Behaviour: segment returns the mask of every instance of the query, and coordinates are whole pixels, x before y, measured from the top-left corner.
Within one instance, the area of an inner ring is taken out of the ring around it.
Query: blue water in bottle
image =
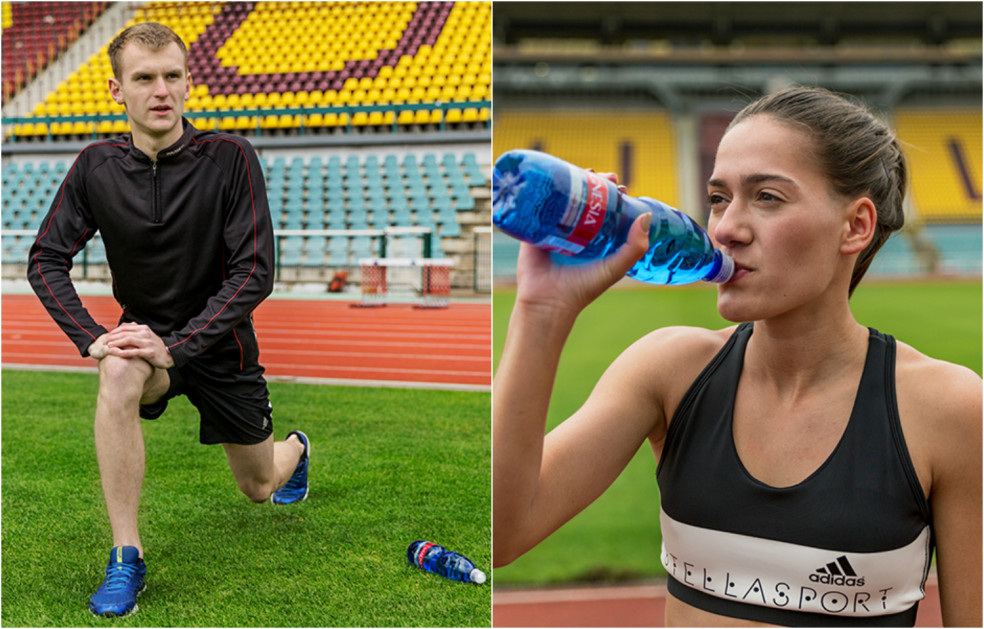
[[[486,575],[473,564],[470,560],[456,552],[450,551],[439,545],[423,540],[419,540],[412,543],[407,549],[407,559],[411,564],[430,572],[438,574],[449,579],[480,584],[485,583]]]
[[[727,282],[733,274],[734,264],[731,258],[714,247],[705,231],[687,215],[657,200],[645,197],[636,198],[620,193],[615,183],[547,154],[530,150],[512,150],[500,156],[493,169],[493,222],[499,229],[513,237],[553,252],[555,261],[568,263],[598,259],[612,253],[625,242],[631,223],[644,212],[652,213],[649,251],[628,272],[628,277],[655,284],[674,285],[691,283],[701,280],[720,283]]]

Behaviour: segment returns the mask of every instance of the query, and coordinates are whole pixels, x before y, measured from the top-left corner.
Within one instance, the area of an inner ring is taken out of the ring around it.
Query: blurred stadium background
[[[550,2],[496,2],[494,13],[494,158],[512,148],[539,148],[587,168],[618,173],[631,194],[657,197],[706,223],[705,186],[721,134],[736,111],[759,95],[790,84],[817,85],[858,97],[894,126],[905,145],[912,175],[906,230],[890,239],[869,270],[869,276],[959,275],[977,277],[981,272],[982,143],[981,124],[981,3],[911,2],[888,5],[878,2],[800,2],[792,3],[646,2],[568,3],[561,12]],[[498,232],[494,236],[496,280],[509,281],[514,272],[516,242]]]
[[[188,45],[193,87],[185,114],[197,127],[216,129],[246,136],[261,155],[278,242],[278,277],[281,290],[311,286],[322,291],[345,277],[348,292],[357,292],[361,279],[360,258],[434,258],[451,261],[450,294],[487,299],[490,289],[490,194],[491,2],[3,2],[2,266],[4,279],[23,279],[28,247],[69,165],[85,143],[129,132],[123,109],[109,98],[107,45],[120,30],[134,22],[157,21],[172,27]],[[100,282],[110,278],[98,236],[76,260],[75,277]],[[406,280],[418,292],[424,288],[419,277]]]
[[[936,311],[914,315],[907,306],[931,308],[935,296],[951,287],[962,296],[970,336],[958,342],[970,346],[981,327],[980,286],[982,251],[982,7],[981,3],[879,2],[578,2],[494,2],[493,25],[494,116],[493,159],[511,148],[534,148],[553,153],[580,166],[618,173],[631,194],[660,198],[706,224],[706,186],[718,141],[735,112],[760,95],[791,84],[822,86],[860,99],[897,130],[909,158],[911,177],[906,229],[891,237],[870,268],[865,282],[885,287],[855,296],[853,307],[870,314],[875,308],[907,317],[938,316]],[[494,622],[496,626],[651,626],[662,622],[659,554],[658,505],[653,458],[647,444],[603,497],[531,552],[495,573]],[[552,426],[579,406],[610,359],[653,326],[679,322],[717,327],[713,288],[704,286],[664,289],[627,281],[625,290],[593,304],[576,327],[561,365],[547,426]],[[501,351],[513,293],[518,242],[494,231],[494,358]],[[561,586],[608,582],[643,582],[644,591],[565,590]],[[939,626],[939,609],[933,586],[917,623]],[[979,346],[968,353],[971,367],[980,373]],[[646,295],[660,292],[660,313]],[[551,587],[525,592],[530,585]]]

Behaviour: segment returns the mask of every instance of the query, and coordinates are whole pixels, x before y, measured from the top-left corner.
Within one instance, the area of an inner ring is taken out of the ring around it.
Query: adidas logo
[[[858,575],[846,556],[842,555],[835,560],[819,568],[813,573],[809,577],[812,582],[834,585],[851,586],[864,586],[864,577]]]

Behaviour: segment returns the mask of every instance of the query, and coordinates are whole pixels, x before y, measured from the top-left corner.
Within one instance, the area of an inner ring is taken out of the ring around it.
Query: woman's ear
[[[877,212],[874,204],[868,197],[863,197],[851,202],[845,218],[845,224],[844,239],[841,246],[841,251],[846,254],[853,254],[862,252],[871,241],[874,236],[877,223]]]

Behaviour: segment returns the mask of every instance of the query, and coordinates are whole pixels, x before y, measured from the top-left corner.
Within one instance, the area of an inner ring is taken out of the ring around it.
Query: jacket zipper
[[[152,219],[155,224],[161,222],[161,212],[159,196],[158,164],[155,160],[152,164]]]

